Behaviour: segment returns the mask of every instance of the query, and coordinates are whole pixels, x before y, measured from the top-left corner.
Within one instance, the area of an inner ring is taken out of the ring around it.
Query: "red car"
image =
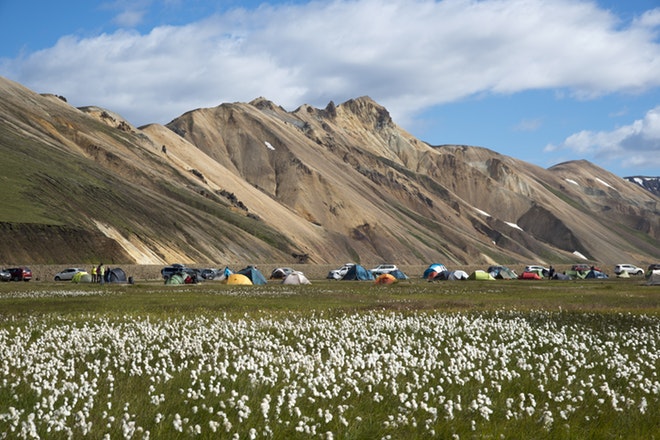
[[[595,267],[587,264],[576,264],[571,267],[571,271],[586,272],[590,271],[592,266],[595,271],[602,272],[602,271],[599,267]]]
[[[27,267],[13,267],[6,270],[11,274],[11,281],[30,281],[32,278],[32,271]]]

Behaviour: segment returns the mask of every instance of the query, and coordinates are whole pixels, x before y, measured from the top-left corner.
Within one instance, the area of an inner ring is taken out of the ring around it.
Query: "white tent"
[[[469,276],[465,271],[460,270],[456,270],[452,272],[451,272],[448,278],[448,280],[467,280]]]
[[[294,271],[296,272],[291,273],[284,278],[282,282],[284,284],[298,285],[303,284],[311,284],[311,283],[303,273],[298,271]]]

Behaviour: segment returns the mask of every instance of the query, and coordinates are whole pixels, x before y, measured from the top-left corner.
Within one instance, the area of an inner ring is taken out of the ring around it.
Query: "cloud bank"
[[[127,28],[85,39],[72,35],[62,37],[53,47],[13,59],[0,59],[0,73],[36,90],[64,95],[74,105],[101,105],[119,113],[137,125],[152,122],[165,123],[188,110],[263,96],[291,110],[304,103],[320,106],[367,94],[386,107],[401,124],[428,108],[481,94],[512,94],[527,90],[554,89],[577,100],[620,92],[640,92],[660,86],[660,45],[657,40],[660,26],[660,7],[626,23],[592,2],[528,0],[451,0],[437,1],[415,0],[339,0],[273,6],[263,4],[254,10],[234,9],[182,26],[159,26],[144,34]],[[579,133],[548,149],[601,150],[609,154],[619,154],[634,144],[657,150],[658,107],[643,120],[609,133]],[[135,11],[128,10],[117,15],[116,21],[127,25],[141,20]]]
[[[582,131],[570,136],[560,145],[549,145],[545,148],[545,152],[554,152],[564,149],[568,149],[578,153],[600,156],[607,160],[616,160],[621,161],[623,166],[629,168],[643,168],[660,167],[660,106],[648,111],[643,119],[634,121],[631,125],[623,126],[611,131]]]

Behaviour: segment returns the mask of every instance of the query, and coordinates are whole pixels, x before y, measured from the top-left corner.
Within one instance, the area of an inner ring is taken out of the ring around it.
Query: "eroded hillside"
[[[0,215],[2,237],[32,237],[39,230],[39,240],[23,238],[19,247],[2,247],[0,262],[59,262],[108,260],[157,264],[176,261],[227,263],[308,261],[328,264],[355,261],[367,264],[391,261],[409,265],[438,261],[450,264],[569,262],[584,258],[609,264],[629,260],[641,263],[660,259],[660,199],[647,191],[586,162],[569,162],[546,170],[483,148],[463,146],[430,146],[395,125],[387,110],[366,96],[321,109],[304,105],[290,113],[264,98],[188,112],[164,126],[155,124],[137,128],[110,111],[91,106],[76,110],[59,97],[39,95],[5,79],[0,79],[0,149],[13,166],[1,176],[13,193]],[[55,242],[76,242],[78,236],[82,245],[59,253]]]

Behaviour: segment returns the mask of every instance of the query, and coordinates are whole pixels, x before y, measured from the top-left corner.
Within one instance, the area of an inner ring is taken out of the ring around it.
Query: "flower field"
[[[0,324],[0,438],[97,438],[120,439],[169,438],[320,438],[325,439],[408,438],[657,438],[660,427],[660,318],[655,314],[605,313],[529,310],[452,311],[377,308],[353,311],[340,308],[277,310],[264,308],[240,314],[211,311],[204,313],[75,313],[3,314]],[[56,291],[54,301],[92,300],[97,295],[113,297],[112,291]],[[237,300],[251,292],[229,290],[208,293]],[[3,301],[26,300],[19,295],[5,295]],[[284,296],[296,295],[287,289]]]

